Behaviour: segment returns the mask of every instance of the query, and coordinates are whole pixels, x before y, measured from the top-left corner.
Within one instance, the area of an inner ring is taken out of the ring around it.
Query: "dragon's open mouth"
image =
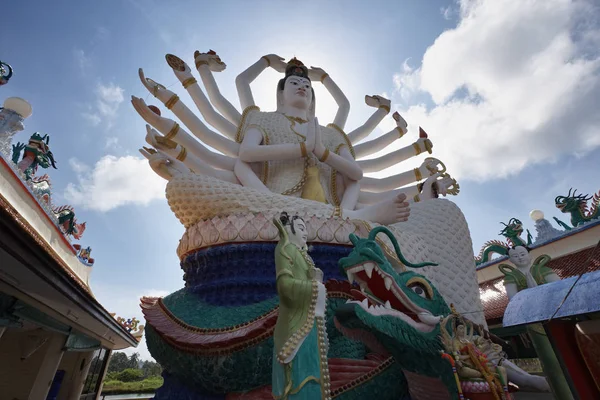
[[[392,316],[400,319],[421,332],[431,332],[440,321],[439,317],[432,315],[429,311],[414,304],[394,280],[391,275],[384,271],[375,262],[367,261],[345,269],[350,282],[357,282],[361,288],[361,291],[353,290],[354,300],[349,300],[348,303],[355,303],[360,305],[365,311],[374,316]]]

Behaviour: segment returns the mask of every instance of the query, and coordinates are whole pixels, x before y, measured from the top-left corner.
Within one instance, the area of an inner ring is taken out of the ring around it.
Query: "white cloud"
[[[82,113],[81,115],[90,122],[93,126],[97,126],[101,121],[105,121],[107,125],[107,129],[111,128],[116,117],[120,104],[124,101],[123,90],[120,86],[110,83],[107,85],[98,82],[95,89],[96,101],[94,106],[88,106],[89,110]]]
[[[434,144],[434,156],[445,162],[451,174],[464,179],[483,180],[511,176],[532,163],[551,162],[561,155],[585,153],[600,145],[600,114],[596,111],[600,98],[600,27],[589,15],[597,15],[598,7],[584,1],[557,0],[541,2],[524,2],[517,0],[489,2],[463,0],[460,4],[460,20],[457,27],[441,34],[424,54],[421,67],[415,70],[404,64],[403,71],[393,78],[399,96],[395,99],[407,121],[420,124],[429,132]],[[413,98],[429,94],[434,103],[433,108],[422,104],[404,107],[407,98]]]
[[[105,149],[117,148],[118,147],[118,138],[116,137],[107,137],[105,143]]]
[[[108,155],[101,158],[92,169],[75,159],[71,159],[70,163],[77,176],[77,183],[69,183],[65,190],[64,197],[74,205],[93,210],[104,212],[123,205],[146,205],[156,199],[165,198],[165,181],[154,173],[145,160],[131,156],[119,157]]]
[[[91,66],[91,61],[88,55],[87,56],[83,49],[74,49],[73,51],[73,55],[76,61],[79,66],[81,73],[85,75],[87,71]]]

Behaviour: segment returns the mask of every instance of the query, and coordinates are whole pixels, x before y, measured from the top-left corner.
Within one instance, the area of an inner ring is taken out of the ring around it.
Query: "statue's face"
[[[531,262],[531,258],[526,248],[522,246],[518,246],[514,249],[509,249],[509,260],[518,267],[526,267],[530,266]]]
[[[459,338],[461,338],[465,336],[465,325],[458,325],[456,329],[456,333]]]
[[[286,227],[291,242],[300,248],[306,247],[307,240],[308,236],[308,231],[305,222],[301,219],[296,219],[291,222],[294,226],[294,231],[293,233],[291,227],[287,226]]]
[[[283,99],[284,105],[287,105],[303,109],[307,109],[310,107],[312,100],[312,88],[310,80],[301,77],[291,76],[285,82],[283,92]]]

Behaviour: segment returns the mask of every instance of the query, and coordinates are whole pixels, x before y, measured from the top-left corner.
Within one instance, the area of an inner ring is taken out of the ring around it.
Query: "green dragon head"
[[[519,238],[523,232],[523,224],[519,219],[515,218],[511,218],[507,224],[501,222],[501,224],[505,226],[499,234],[500,235],[504,236],[513,242],[515,238]],[[517,245],[514,242],[513,245]]]
[[[386,227],[378,227],[371,231],[368,238],[359,238],[351,234],[350,239],[354,246],[353,252],[338,262],[341,268],[351,282],[358,282],[362,292],[354,291],[356,300],[352,300],[337,309],[336,316],[338,326],[345,335],[360,337],[369,346],[380,351],[384,348],[397,358],[404,355],[410,358],[418,353],[429,352],[439,357],[439,352],[442,348],[438,338],[440,332],[439,325],[441,318],[450,313],[450,308],[435,287],[423,276],[411,271],[397,273],[386,258],[375,238],[380,231],[389,237],[401,262],[412,268],[438,265],[433,263],[412,264],[404,258],[392,233]]]
[[[573,213],[579,211],[584,212],[586,209],[588,200],[592,199],[592,196],[584,195],[576,195],[576,189],[571,195],[572,187],[566,196],[557,196],[555,199],[555,203],[556,207],[564,213]]]

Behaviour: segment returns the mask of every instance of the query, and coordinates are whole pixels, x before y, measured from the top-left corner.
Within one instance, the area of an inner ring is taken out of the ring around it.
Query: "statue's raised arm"
[[[286,64],[283,62],[283,58],[273,54],[264,56],[236,77],[236,86],[241,106],[243,110],[246,110],[249,106],[256,106],[252,93],[250,85],[267,67],[271,67],[281,73],[285,73]]]
[[[397,111],[391,116],[395,119],[397,127],[373,140],[359,144],[354,146],[354,152],[357,159],[365,157],[380,151],[384,149],[391,144],[397,139],[402,138],[408,131],[406,122]]]
[[[211,130],[194,114],[189,109],[180,99],[176,94],[167,89],[162,85],[145,76],[141,67],[139,73],[140,80],[147,90],[157,98],[183,122],[192,132],[197,137],[206,144],[225,154],[233,156],[237,156],[239,149],[239,144]]]
[[[390,111],[391,101],[380,96],[376,95],[371,96],[367,95],[365,98],[365,102],[368,106],[376,108],[376,110],[363,125],[348,133],[348,137],[351,143],[355,144],[362,140],[370,134]]]
[[[222,72],[227,66],[214,51],[210,50],[206,53],[200,53],[197,49],[194,54],[195,64],[207,92],[209,98],[211,102],[217,109],[223,115],[232,123],[237,127],[241,121],[241,113],[221,94],[212,72]]]
[[[143,99],[132,96],[132,104],[140,116],[149,124],[155,128],[165,136],[165,138],[173,141],[189,151],[194,155],[215,168],[226,170],[232,170],[235,163],[235,159],[212,151],[195,139],[177,123],[171,119],[165,118],[150,109],[145,103]],[[148,143],[154,146],[154,143]]]
[[[166,59],[168,65],[172,68],[174,73],[188,93],[207,122],[225,136],[231,139],[235,138],[236,131],[239,120],[237,122],[228,120],[218,113],[215,110],[200,88],[189,67],[185,62],[175,55],[167,54]],[[224,113],[219,107],[222,103],[217,103],[211,96],[211,101],[216,105],[220,112]],[[210,97],[212,88],[206,87]],[[202,66],[205,68],[198,68],[204,70],[209,68],[205,65]],[[216,83],[213,84],[216,88]]]
[[[325,71],[318,67],[311,67],[308,72],[311,82],[320,81],[332,96],[337,104],[338,106],[338,110],[334,118],[333,124],[343,130],[347,120],[350,109],[350,104],[347,98],[339,87]]]

